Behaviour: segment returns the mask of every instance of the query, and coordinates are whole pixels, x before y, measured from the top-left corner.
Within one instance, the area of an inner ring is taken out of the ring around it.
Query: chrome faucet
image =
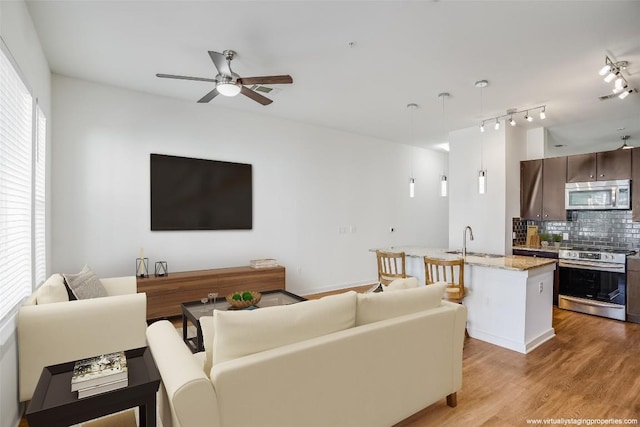
[[[472,228],[470,226],[466,226],[463,231],[463,239],[462,256],[466,258],[466,245],[467,229],[469,232],[470,236],[470,240],[473,241],[474,239]]]

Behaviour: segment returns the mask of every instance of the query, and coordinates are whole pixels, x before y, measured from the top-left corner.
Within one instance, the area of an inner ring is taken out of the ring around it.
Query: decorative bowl
[[[240,309],[249,307],[258,303],[261,299],[261,295],[259,292],[251,291],[242,291],[240,292],[235,292],[231,294],[226,296],[226,300],[232,307]],[[251,295],[252,299],[234,299],[233,296],[235,295],[239,295],[242,297],[247,292]]]

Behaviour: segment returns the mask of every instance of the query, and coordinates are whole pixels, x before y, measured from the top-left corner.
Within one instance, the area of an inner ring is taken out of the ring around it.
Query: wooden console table
[[[181,315],[181,302],[199,300],[211,292],[217,292],[221,298],[233,292],[245,290],[263,291],[279,289],[285,289],[285,268],[281,266],[270,268],[254,268],[247,267],[237,267],[195,271],[170,273],[163,277],[150,276],[146,278],[137,278],[137,292],[146,292],[147,298],[147,319],[157,319]]]

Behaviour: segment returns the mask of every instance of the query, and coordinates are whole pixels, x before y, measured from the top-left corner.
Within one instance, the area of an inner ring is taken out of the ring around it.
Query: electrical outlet
[[[539,282],[539,293],[542,293],[543,291],[543,282]]]
[[[394,227],[390,227],[389,231],[392,233],[395,232],[395,228]]]
[[[562,235],[563,240],[565,240],[565,241],[569,239],[569,233],[567,232],[563,232]]]

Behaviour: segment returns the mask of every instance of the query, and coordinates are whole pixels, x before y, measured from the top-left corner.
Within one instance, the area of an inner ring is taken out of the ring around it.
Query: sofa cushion
[[[105,288],[92,270],[87,265],[86,264],[78,274],[63,274],[65,281],[77,299],[88,299],[108,296]]]
[[[387,285],[381,285],[383,293],[384,292],[401,290],[415,288],[419,287],[418,279],[414,277],[408,277],[406,278],[396,279],[391,282]]]
[[[37,291],[37,295],[36,304],[44,304],[69,301],[63,277],[59,274],[53,274],[43,283]]]
[[[203,339],[203,343],[205,350],[205,359],[203,367],[205,373],[209,377],[211,369],[213,365],[213,351],[214,333],[215,329],[213,316],[201,316],[199,320],[202,332]]]
[[[434,284],[411,289],[407,289],[401,292],[388,292],[361,294],[357,294],[356,326],[367,324],[416,312],[431,309],[440,306],[446,286],[445,282],[439,282]]]
[[[329,296],[316,300],[311,300],[289,305],[260,308],[256,310],[214,311],[214,323],[215,335],[213,343],[213,363],[215,364],[289,344],[309,339],[354,327],[356,308],[356,292],[350,291],[345,293]]]

